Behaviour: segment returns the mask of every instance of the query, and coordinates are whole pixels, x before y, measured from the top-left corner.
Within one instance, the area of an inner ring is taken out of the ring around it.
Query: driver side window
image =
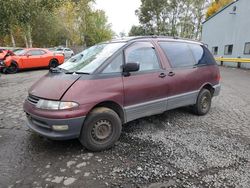
[[[126,63],[132,63],[130,62],[138,63],[140,64],[140,68],[139,71],[147,71],[156,70],[160,69],[160,67],[158,59],[153,45],[149,42],[137,42],[127,49],[125,53],[126,57]]]
[[[118,56],[113,59],[111,63],[109,63],[109,64],[103,71],[103,73],[120,73],[122,72],[123,56],[121,52]]]

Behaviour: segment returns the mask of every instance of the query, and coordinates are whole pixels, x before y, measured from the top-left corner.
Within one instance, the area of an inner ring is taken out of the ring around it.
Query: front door
[[[127,122],[138,118],[151,115],[160,113],[166,111],[166,100],[167,94],[166,73],[162,66],[157,54],[155,48],[151,42],[137,42],[130,45],[125,51],[125,63],[129,63],[136,62],[140,64],[140,68],[138,72],[134,72],[127,76],[127,75],[123,77],[124,91],[124,103],[127,120]]]
[[[39,65],[40,67],[44,67],[49,66],[49,65],[51,58],[49,57],[48,56],[47,52],[43,50],[40,50],[40,58],[39,63],[40,61]]]
[[[23,58],[24,68],[30,68],[41,67],[41,55],[40,50],[30,50],[25,54],[27,55]]]

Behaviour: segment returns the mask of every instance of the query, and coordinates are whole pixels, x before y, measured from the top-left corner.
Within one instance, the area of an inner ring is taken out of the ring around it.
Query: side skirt
[[[126,118],[126,122],[129,122],[136,119],[148,116],[150,116],[162,113],[168,110],[195,104],[199,93],[199,91],[193,91],[195,92],[190,92],[178,95],[172,96],[167,98],[159,99],[147,102],[134,105],[128,106],[124,108]]]

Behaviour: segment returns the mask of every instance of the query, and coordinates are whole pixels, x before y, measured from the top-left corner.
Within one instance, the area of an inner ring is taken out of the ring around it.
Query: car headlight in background
[[[62,110],[74,108],[80,106],[77,103],[73,102],[67,102],[55,101],[40,99],[36,105],[37,108],[51,110]]]
[[[5,65],[4,61],[0,60],[0,64],[1,66],[5,66]]]

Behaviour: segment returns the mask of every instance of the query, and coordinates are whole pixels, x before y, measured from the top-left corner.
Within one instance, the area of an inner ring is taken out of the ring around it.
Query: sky
[[[121,32],[123,32],[128,33],[130,30],[132,25],[138,25],[139,23],[137,16],[135,14],[135,10],[139,8],[141,1],[139,0],[96,0],[95,8],[97,9],[101,9],[105,11],[108,18],[108,22],[113,25],[112,26],[112,30],[117,34]]]

